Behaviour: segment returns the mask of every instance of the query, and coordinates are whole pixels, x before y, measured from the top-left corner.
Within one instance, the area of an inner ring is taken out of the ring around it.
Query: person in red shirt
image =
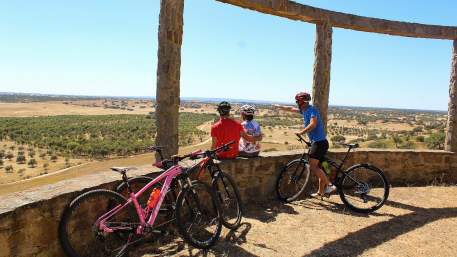
[[[258,138],[249,135],[245,132],[243,127],[240,122],[230,118],[230,111],[231,107],[229,103],[223,100],[218,106],[217,110],[220,114],[220,118],[217,122],[212,125],[211,129],[212,145],[211,149],[215,149],[229,142],[234,141],[235,143],[231,145],[228,151],[219,153],[218,157],[222,159],[232,159],[237,157],[239,152],[239,141],[242,136],[246,141],[254,142],[258,140]]]

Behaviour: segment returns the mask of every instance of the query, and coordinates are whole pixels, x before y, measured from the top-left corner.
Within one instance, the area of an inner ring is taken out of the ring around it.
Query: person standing
[[[311,143],[311,148],[309,154],[310,170],[319,177],[319,187],[318,192],[312,194],[313,197],[321,197],[325,194],[329,194],[336,191],[336,187],[331,184],[326,174],[320,167],[319,163],[325,160],[325,156],[327,153],[329,146],[323,124],[318,110],[310,104],[311,98],[310,94],[306,92],[300,92],[296,94],[295,99],[298,108],[278,105],[272,105],[275,107],[285,111],[295,112],[303,115],[304,125],[304,129],[294,134],[301,136],[306,133]]]

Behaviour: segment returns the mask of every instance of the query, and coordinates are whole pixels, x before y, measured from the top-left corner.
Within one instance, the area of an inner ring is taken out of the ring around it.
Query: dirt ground
[[[388,203],[372,215],[364,215],[353,213],[345,209],[338,196],[334,195],[324,201],[307,198],[291,204],[283,204],[276,202],[246,206],[246,212],[240,228],[235,231],[230,231],[224,228],[223,235],[218,243],[209,252],[190,248],[179,239],[173,241],[159,247],[142,245],[131,256],[139,257],[166,256],[245,256],[373,256],[456,256],[457,244],[457,187],[451,187],[414,187],[392,188]]]

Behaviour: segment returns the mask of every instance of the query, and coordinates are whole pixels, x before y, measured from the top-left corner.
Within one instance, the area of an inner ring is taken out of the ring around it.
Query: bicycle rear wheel
[[[232,177],[228,174],[220,170],[213,180],[212,185],[212,189],[215,194],[218,207],[220,207],[222,222],[224,226],[230,229],[235,229],[239,227],[241,222],[242,216],[242,204],[240,195],[237,187]]]
[[[309,166],[307,162],[301,159],[297,159],[288,163],[281,171],[276,184],[276,189],[277,195],[280,200],[288,203],[293,201],[297,199],[304,191],[308,183],[310,172]]]
[[[176,219],[179,232],[185,241],[196,248],[205,249],[210,247],[215,244],[219,237],[221,232],[222,224],[214,195],[209,186],[199,181],[194,181],[190,187],[185,187],[178,197],[176,207]]]
[[[350,209],[357,212],[365,213],[369,213],[381,208],[388,198],[389,192],[389,184],[385,176],[381,170],[373,166],[365,164],[359,164],[348,169],[344,174],[340,181],[339,191],[340,197],[344,204]]]
[[[74,199],[66,208],[63,213],[59,226],[59,239],[64,250],[67,255],[72,257],[119,256],[126,256],[128,246],[132,239],[134,222],[138,222],[133,206],[127,206],[108,220],[107,225],[114,228],[112,233],[108,233],[101,230],[96,222],[98,218],[112,209],[117,206],[125,204],[126,199],[116,192],[102,189],[87,192]]]

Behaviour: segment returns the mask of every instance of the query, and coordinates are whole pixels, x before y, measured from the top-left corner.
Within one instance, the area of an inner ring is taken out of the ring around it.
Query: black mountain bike
[[[327,156],[325,160],[334,172],[329,180],[337,187],[339,195],[343,203],[350,209],[357,212],[365,213],[369,213],[381,208],[388,198],[389,192],[389,184],[387,179],[382,170],[372,165],[366,163],[356,164],[344,170],[343,166],[349,155],[352,149],[358,148],[359,144],[341,144],[348,148],[345,156],[342,161],[329,159]],[[291,202],[295,200],[304,192],[309,180],[310,173],[309,162],[309,151],[311,144],[301,137],[297,135],[299,142],[304,143],[308,146],[308,153],[304,152],[300,158],[289,162],[281,171],[277,181],[276,188],[277,194],[279,199],[285,202]]]
[[[217,206],[220,212],[222,224],[229,229],[235,229],[240,226],[242,217],[242,200],[238,188],[233,179],[229,174],[223,171],[215,160],[217,158],[216,153],[228,150],[228,147],[234,142],[231,142],[212,151],[196,152],[192,155],[191,159],[204,158],[194,166],[193,171],[188,174],[197,173],[197,175],[191,177],[199,179],[204,172],[208,171],[211,177],[211,188],[216,198]],[[165,208],[161,212],[164,218],[164,223],[170,223],[171,219],[167,215],[174,207],[173,203],[179,189],[178,185],[172,183],[164,203]],[[154,178],[154,176],[143,176],[133,177],[129,179],[129,183],[132,188],[142,188]],[[164,159],[162,153],[162,147],[153,146],[148,149],[158,152],[161,160],[156,162],[155,166],[166,170],[173,164],[173,160]],[[124,181],[116,187],[115,191],[123,194],[127,194],[127,186]]]

